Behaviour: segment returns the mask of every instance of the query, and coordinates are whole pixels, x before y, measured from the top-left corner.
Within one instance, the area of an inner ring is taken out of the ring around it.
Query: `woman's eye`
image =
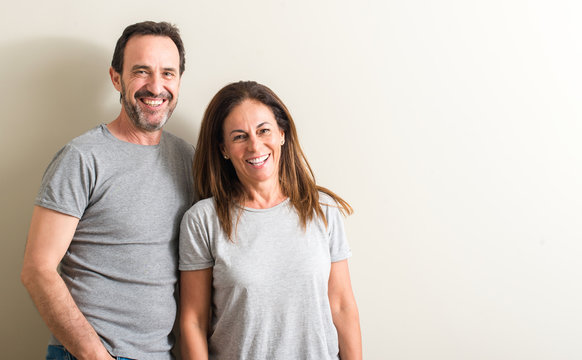
[[[260,129],[259,132],[261,134],[266,134],[270,133],[270,129],[266,128],[264,129]]]
[[[245,135],[240,134],[242,135],[237,135],[233,137],[233,139],[234,141],[243,140],[245,136]]]

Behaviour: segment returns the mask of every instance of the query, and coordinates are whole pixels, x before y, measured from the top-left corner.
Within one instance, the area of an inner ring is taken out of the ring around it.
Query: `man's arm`
[[[58,265],[71,243],[79,219],[43,207],[35,206],[33,213],[26,247],[21,275],[21,281],[27,289],[41,316],[54,336],[64,345],[66,349],[79,359],[112,359],[111,355],[106,350],[97,334],[76,305],[65,284],[57,271]]]
[[[338,333],[338,337],[340,356],[342,360],[362,360],[362,349],[361,334],[359,320],[359,315],[352,289],[347,260],[336,262],[332,262],[328,288],[328,294],[333,321]]]

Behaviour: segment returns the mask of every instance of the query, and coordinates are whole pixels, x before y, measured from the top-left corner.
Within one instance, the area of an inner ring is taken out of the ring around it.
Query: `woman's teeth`
[[[269,154],[255,158],[247,160],[246,161],[252,165],[259,165],[267,160],[269,156]]]

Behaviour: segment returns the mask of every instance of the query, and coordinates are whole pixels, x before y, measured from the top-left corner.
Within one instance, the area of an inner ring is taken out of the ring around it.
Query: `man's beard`
[[[162,129],[174,110],[177,103],[169,106],[165,113],[156,115],[161,119],[157,122],[148,122],[148,111],[144,111],[138,104],[139,100],[137,99],[144,97],[150,98],[165,99],[170,104],[174,97],[169,92],[164,91],[157,95],[155,95],[147,90],[143,89],[139,90],[134,94],[135,104],[130,103],[127,98],[128,98],[124,82],[121,82],[122,88],[122,95],[121,99],[124,109],[134,125],[138,128],[149,132],[153,132]]]

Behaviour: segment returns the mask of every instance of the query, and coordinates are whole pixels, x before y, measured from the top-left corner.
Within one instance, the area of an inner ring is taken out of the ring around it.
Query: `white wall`
[[[3,357],[42,358],[48,334],[18,278],[32,203],[43,171],[53,154],[69,139],[102,122],[112,121],[120,106],[107,72],[114,45],[125,25],[146,19],[167,20],[180,26],[187,51],[187,69],[183,79],[180,103],[167,129],[195,143],[202,114],[212,95],[227,82],[251,78],[272,87],[288,105],[296,120],[302,142],[320,183],[334,190],[351,202],[357,212],[346,221],[354,256],[350,264],[361,315],[366,359],[503,359],[579,359],[582,355],[582,190],[582,106],[581,4],[575,0],[316,1],[300,0],[192,1],[12,1],[0,10],[0,101],[1,227],[5,236],[0,245],[2,281],[0,332]]]

